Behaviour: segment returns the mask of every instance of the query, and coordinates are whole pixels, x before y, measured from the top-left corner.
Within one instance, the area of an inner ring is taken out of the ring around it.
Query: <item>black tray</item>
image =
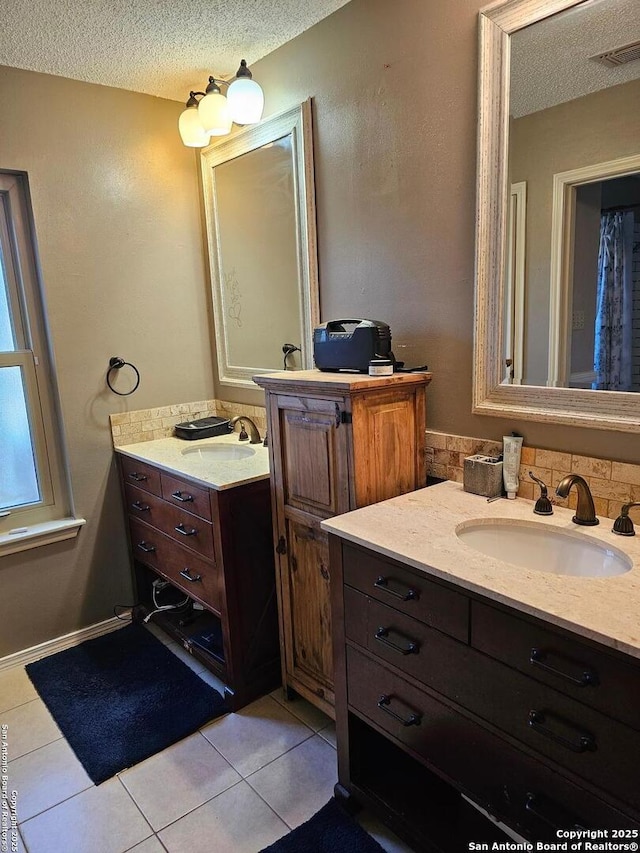
[[[231,431],[229,419],[212,416],[191,421],[183,422],[175,426],[175,436],[181,439],[189,440],[193,440],[226,435]]]

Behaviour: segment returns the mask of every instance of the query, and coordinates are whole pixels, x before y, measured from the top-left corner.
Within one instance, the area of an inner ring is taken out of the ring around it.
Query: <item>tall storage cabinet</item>
[[[280,633],[284,688],[295,691],[332,716],[334,703],[330,597],[330,573],[327,535],[320,528],[321,520],[425,486],[425,389],[431,379],[431,373],[397,374],[387,377],[372,377],[354,374],[326,373],[314,370],[269,374],[255,377],[256,383],[265,389],[272,477],[271,481]]]

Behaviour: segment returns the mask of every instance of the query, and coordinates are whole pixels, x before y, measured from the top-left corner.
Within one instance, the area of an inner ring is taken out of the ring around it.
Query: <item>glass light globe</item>
[[[198,113],[197,107],[191,106],[184,110],[179,117],[179,131],[184,145],[188,147],[203,147],[209,144],[209,135],[202,126]]]
[[[219,92],[211,92],[201,99],[198,106],[198,113],[200,122],[205,131],[212,136],[221,136],[230,133],[232,124],[232,120],[229,113],[227,98]]]
[[[227,97],[229,114],[233,122],[242,125],[257,123],[261,118],[264,107],[264,94],[259,84],[247,76],[243,76],[235,79],[230,85],[227,92]]]

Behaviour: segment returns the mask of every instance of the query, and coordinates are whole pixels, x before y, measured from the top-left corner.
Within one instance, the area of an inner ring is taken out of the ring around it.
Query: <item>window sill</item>
[[[18,533],[8,533],[0,534],[0,557],[30,549],[77,537],[81,525],[82,527],[87,521],[81,518],[73,519],[69,518],[56,521],[41,523],[28,526],[24,532]]]

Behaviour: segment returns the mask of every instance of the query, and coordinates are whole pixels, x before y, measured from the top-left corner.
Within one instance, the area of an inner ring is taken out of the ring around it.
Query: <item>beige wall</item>
[[[532,446],[640,462],[640,444],[633,435],[471,415],[476,135],[477,14],[484,0],[398,0],[394,5],[378,0],[353,0],[349,4],[252,67],[266,94],[266,114],[272,114],[312,96],[314,100],[314,133],[321,311],[323,321],[344,316],[362,316],[390,322],[394,343],[411,343],[435,373],[427,395],[427,420],[431,429],[495,440],[516,427]],[[216,391],[224,399],[256,401],[260,398],[225,388]]]
[[[78,539],[0,558],[1,601],[0,656],[112,616],[112,605],[132,601],[120,495],[114,469],[108,413],[213,397],[213,385],[195,154],[181,145],[176,129],[180,104],[143,95],[0,67],[0,168],[28,171],[47,304],[69,450],[72,485],[78,513],[88,520]],[[107,360],[114,354],[136,363],[142,378],[139,390],[131,397],[119,398],[104,389]]]
[[[510,181],[527,181],[526,293],[527,297],[525,332],[525,381],[530,384],[545,385],[547,376],[549,303],[549,279],[553,174],[636,154],[640,152],[640,79],[588,95],[512,121],[510,131]]]

